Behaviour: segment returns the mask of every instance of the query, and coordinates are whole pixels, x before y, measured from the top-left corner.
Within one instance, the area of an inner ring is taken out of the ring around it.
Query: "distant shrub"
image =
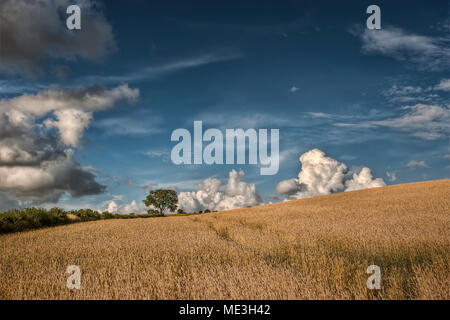
[[[109,212],[109,211],[106,211],[102,212],[102,213],[100,217],[102,219],[110,219],[114,218],[115,215]]]
[[[66,224],[71,222],[65,211],[59,208],[53,208],[49,210],[38,208],[27,208],[22,210],[14,209],[0,215],[0,234],[6,233],[17,232],[40,228],[50,226],[61,225]]]
[[[162,214],[158,211],[153,209],[149,209],[148,211],[148,215],[155,216],[162,216],[165,214]]]
[[[77,216],[83,221],[91,221],[100,219],[101,217],[100,213],[91,209],[80,209],[78,210],[74,210],[70,211],[70,213]]]

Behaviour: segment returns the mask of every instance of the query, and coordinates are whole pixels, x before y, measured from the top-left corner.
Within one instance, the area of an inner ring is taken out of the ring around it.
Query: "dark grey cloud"
[[[73,157],[73,150],[67,149],[62,142],[42,129],[39,124],[35,123],[34,119],[17,111],[10,111],[0,115],[0,191],[3,195],[0,201],[0,208],[5,208],[7,204],[17,206],[17,200],[27,200],[35,203],[52,202],[57,202],[62,194],[67,192],[75,197],[99,194],[105,192],[105,187],[97,182],[93,173],[79,164]]]
[[[0,213],[3,212],[13,209],[18,208],[22,205],[21,204],[18,200],[10,198],[7,193],[0,192]]]
[[[30,76],[35,76],[42,72],[42,67],[50,57],[55,57],[70,60],[80,58],[94,60],[102,58],[111,50],[115,48],[115,42],[111,26],[99,9],[98,1],[92,0],[1,0],[0,5],[0,71],[15,74],[24,74]],[[68,30],[66,26],[66,8],[72,4],[78,4],[81,9],[81,30]]]
[[[0,99],[0,192],[2,196],[0,200],[0,208],[17,207],[20,203],[37,204],[55,202],[66,192],[74,197],[100,194],[104,192],[106,187],[96,181],[96,170],[90,167],[83,167],[74,159],[74,151],[82,137],[84,130],[89,125],[93,112],[113,107],[119,101],[134,102],[139,96],[139,90],[130,88],[127,83],[113,88],[107,89],[98,86],[67,89],[63,88],[53,88],[33,94],[24,94],[8,99]],[[53,131],[56,127],[58,135]]]

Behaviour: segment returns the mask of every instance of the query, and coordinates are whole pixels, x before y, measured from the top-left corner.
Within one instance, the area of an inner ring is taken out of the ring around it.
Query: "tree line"
[[[4,234],[25,231],[47,227],[63,225],[72,223],[90,221],[110,219],[120,219],[143,218],[157,217],[164,216],[166,212],[176,213],[180,215],[189,214],[196,214],[194,213],[185,213],[180,207],[177,211],[178,195],[174,190],[162,189],[152,190],[143,202],[149,208],[146,214],[140,214],[132,213],[124,214],[118,213],[114,214],[107,211],[101,212],[90,209],[83,209],[66,211],[60,208],[53,208],[49,209],[32,207],[21,209],[15,209],[0,213],[0,234]],[[210,210],[205,210],[204,213],[210,212]]]

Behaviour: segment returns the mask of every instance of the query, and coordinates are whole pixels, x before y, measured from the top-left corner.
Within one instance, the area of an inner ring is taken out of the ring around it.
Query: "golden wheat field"
[[[257,207],[208,214],[144,219],[95,221],[1,236],[0,241],[0,299],[449,299],[450,199],[450,180],[441,180],[356,191]],[[368,290],[366,268],[373,263],[381,268],[382,290]],[[68,265],[78,265],[81,270],[81,290],[70,290],[65,286],[68,276],[65,272]]]

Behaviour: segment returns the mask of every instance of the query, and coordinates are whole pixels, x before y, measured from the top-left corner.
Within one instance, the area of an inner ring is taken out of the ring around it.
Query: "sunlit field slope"
[[[0,236],[0,299],[437,299],[449,299],[450,205],[450,180],[441,180],[356,191],[251,208],[199,215],[146,219],[94,221]],[[368,290],[366,268],[373,263],[381,268],[382,290]],[[81,270],[81,290],[69,290],[66,286],[66,267],[77,264]]]

